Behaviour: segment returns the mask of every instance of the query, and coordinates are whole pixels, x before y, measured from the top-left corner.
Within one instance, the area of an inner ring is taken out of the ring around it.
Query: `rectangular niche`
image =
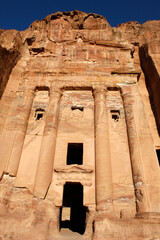
[[[45,110],[40,108],[38,109],[36,109],[35,112],[35,120],[37,121],[43,119],[43,117]]]
[[[111,116],[114,121],[117,122],[119,121],[120,117],[120,111],[118,110],[111,110],[110,113],[111,111]]]
[[[82,165],[83,163],[83,143],[68,143],[67,158],[67,165],[78,164],[78,165]]]

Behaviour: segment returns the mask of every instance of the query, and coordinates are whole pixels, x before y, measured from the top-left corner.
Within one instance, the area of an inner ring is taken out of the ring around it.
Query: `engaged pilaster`
[[[28,89],[24,92],[21,91],[16,93],[16,97],[10,109],[10,112],[5,126],[4,131],[2,138],[2,146],[1,155],[3,160],[3,164],[4,169],[3,171],[8,173],[11,175],[16,176],[22,151],[25,136],[28,124],[28,120],[29,118],[33,100],[34,98],[34,89]]]
[[[107,113],[106,100],[106,89],[105,87],[102,87],[94,89],[93,94],[95,101],[95,139],[96,161],[96,198],[97,210],[105,210],[109,212],[113,212],[113,196],[112,175],[111,163],[110,152],[110,146],[109,142],[108,123]]]
[[[138,214],[141,214],[149,212],[155,212],[160,211],[160,197],[158,193],[160,188],[160,175],[159,171],[158,162],[156,158],[156,154],[154,150],[153,140],[151,136],[149,127],[144,109],[144,106],[138,89],[136,85],[134,86],[126,86],[122,87],[122,94],[124,105],[126,120],[128,135],[129,144],[131,161],[133,177],[137,206],[137,210]]]
[[[50,93],[50,99],[49,106],[47,112],[46,121],[43,135],[41,147],[38,164],[36,175],[35,185],[34,190],[34,194],[43,197],[45,196],[50,183],[51,183],[53,170],[54,157],[55,151],[56,140],[58,123],[60,101],[62,94],[63,93],[59,90],[54,88],[51,88]]]

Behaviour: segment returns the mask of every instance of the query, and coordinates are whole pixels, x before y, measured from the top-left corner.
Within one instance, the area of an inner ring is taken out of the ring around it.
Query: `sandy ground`
[[[80,234],[76,232],[72,232],[71,230],[67,229],[61,229],[60,233],[59,234],[55,240],[64,240],[62,239],[67,240],[82,240],[83,239],[83,235]]]

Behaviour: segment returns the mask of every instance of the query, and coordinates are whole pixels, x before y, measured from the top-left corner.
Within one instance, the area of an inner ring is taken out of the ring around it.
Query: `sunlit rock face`
[[[160,80],[159,76],[160,68],[160,21],[149,21],[141,25],[137,22],[129,22],[120,25],[116,28],[112,28],[104,17],[96,14],[88,14],[78,11],[58,12],[48,16],[43,20],[33,22],[27,30],[21,32],[14,30],[0,30],[0,94],[1,98],[0,107],[0,239],[7,240],[44,240],[81,239],[89,240],[112,239],[146,239],[160,239],[160,172],[159,168],[160,154]]]

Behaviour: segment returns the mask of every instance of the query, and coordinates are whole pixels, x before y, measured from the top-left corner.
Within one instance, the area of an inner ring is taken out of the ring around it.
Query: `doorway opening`
[[[67,158],[67,165],[78,164],[78,165],[82,165],[83,163],[83,143],[68,143]]]
[[[68,182],[64,185],[63,196],[63,204],[60,211],[60,229],[65,228],[69,228],[71,231],[81,233],[79,234],[84,234],[85,230],[86,210],[86,209],[83,205],[83,185],[79,183],[74,183]]]

